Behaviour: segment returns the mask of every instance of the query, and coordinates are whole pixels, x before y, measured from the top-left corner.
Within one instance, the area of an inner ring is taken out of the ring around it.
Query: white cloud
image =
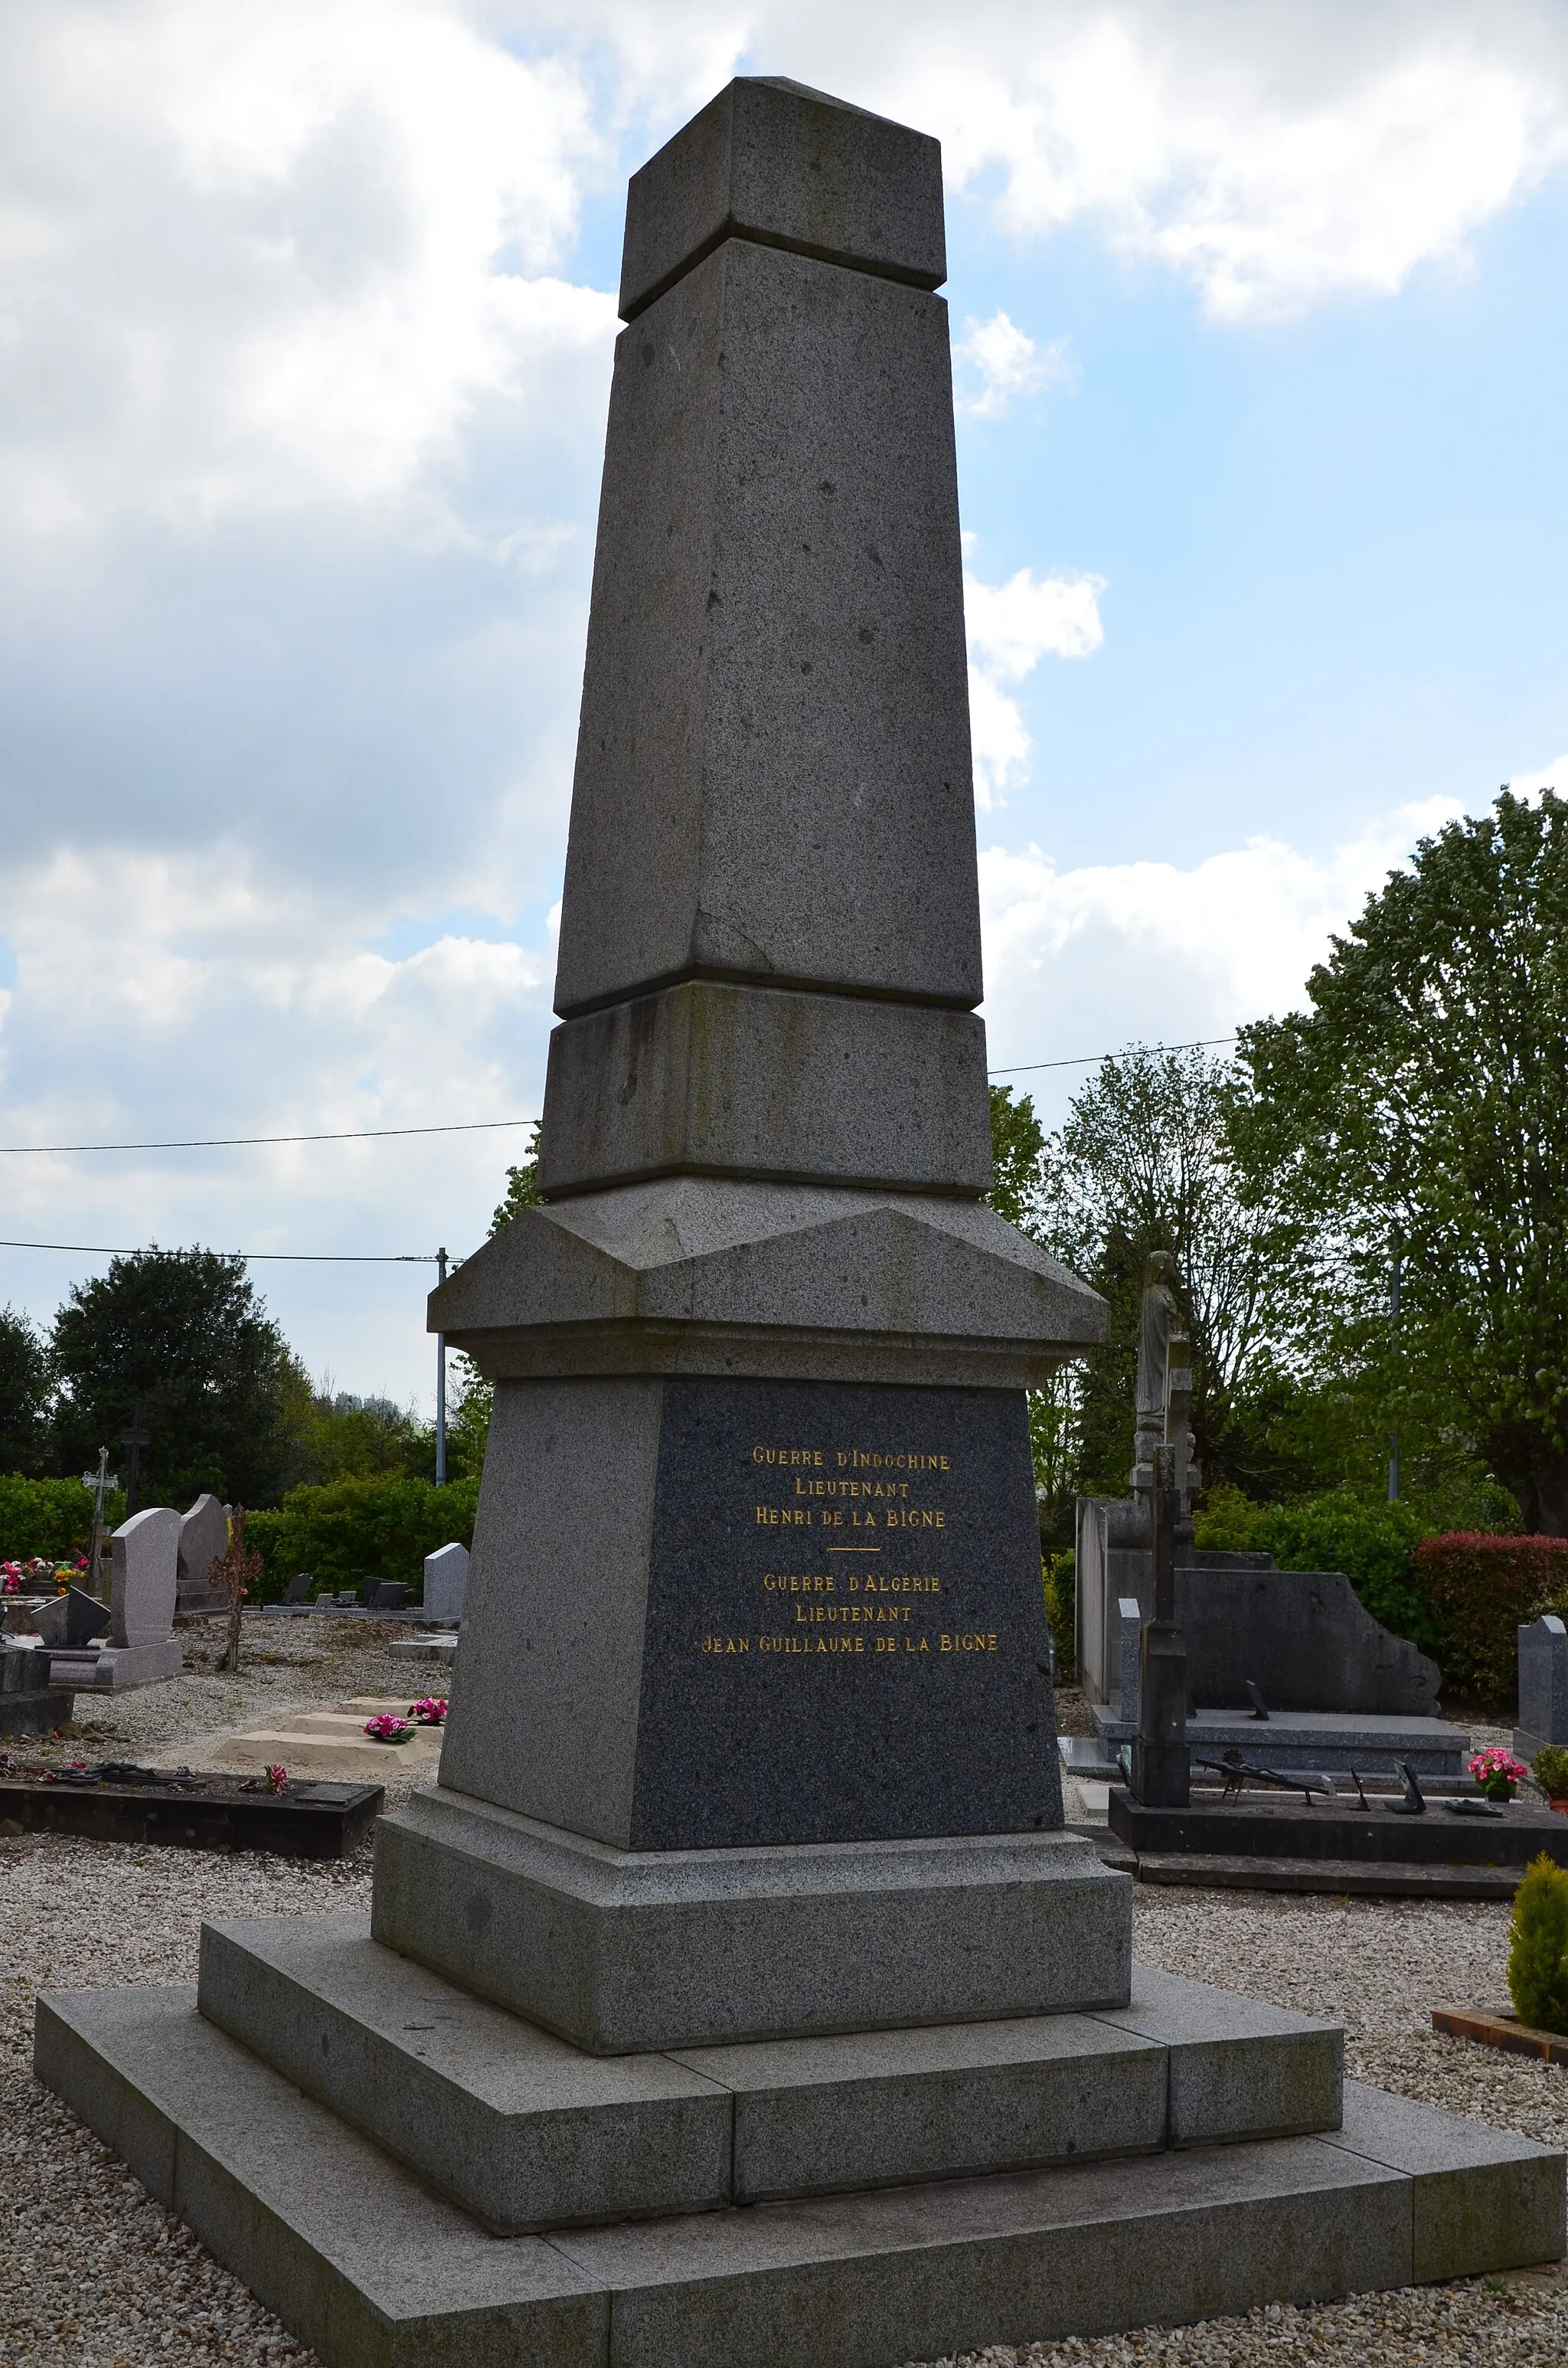
[[[1173,6],[1170,0],[973,0],[960,11],[945,0],[866,0],[851,10],[832,0],[665,0],[652,18],[643,0],[577,0],[576,25],[603,38],[620,61],[627,110],[652,104],[664,130],[734,70],[788,74],[940,134],[949,191],[971,191],[1011,234],[1033,241],[1078,221],[1097,224],[1127,256],[1154,260],[1188,279],[1218,319],[1286,315],[1336,295],[1388,296],[1423,265],[1462,266],[1472,233],[1561,167],[1568,153],[1568,19],[1554,0],[1273,0]],[[558,27],[557,10],[517,7],[515,22]]]
[[[1065,574],[1038,577],[1024,568],[1000,586],[989,586],[966,571],[964,581],[972,739],[977,804],[986,812],[1004,802],[1007,791],[1027,781],[1032,745],[1017,701],[1009,695],[1047,655],[1074,660],[1091,655],[1104,641],[1097,599],[1108,585],[1096,575]]]
[[[1539,769],[1516,774],[1506,785],[1516,795],[1527,800],[1538,798],[1543,790],[1552,789],[1562,797],[1568,798],[1568,751]]]
[[[0,1020],[5,1142],[46,1144],[330,1132],[521,1116],[539,1110],[553,955],[543,944],[485,939],[452,928],[399,959],[368,944],[377,915],[261,871],[232,846],[185,857],[122,856],[109,865],[66,851],[15,879],[7,928],[17,967]],[[527,1131],[194,1152],[5,1158],[8,1236],[123,1247],[155,1238],[243,1249],[403,1254],[477,1246]],[[351,1367],[351,1385],[428,1394],[422,1297],[431,1280],[415,1269],[265,1265],[255,1277],[311,1366]],[[0,1249],[0,1295],[48,1319],[65,1285],[57,1260]]]
[[[1071,382],[1074,375],[1067,339],[1055,340],[1042,349],[1000,309],[985,322],[968,318],[965,336],[954,345],[956,404],[960,414],[976,418],[1003,417],[1016,401],[1054,384]]]
[[[7,391],[0,420],[0,487],[14,529],[74,536],[132,510],[189,533],[238,517],[433,499],[432,473],[454,462],[460,431],[487,399],[523,404],[581,355],[603,376],[613,322],[612,300],[558,276],[574,233],[582,176],[606,158],[582,70],[571,57],[515,58],[439,0],[270,0],[267,7],[212,6],[210,0],[18,0],[0,24],[0,259]],[[439,501],[422,530],[447,524]]]
[[[1306,855],[1278,837],[1259,837],[1186,868],[1161,860],[1058,870],[1040,850],[984,849],[980,860],[990,1058],[995,1067],[1099,1053],[1134,1041],[1176,1042],[1221,1036],[1246,1020],[1304,1007],[1307,974],[1389,872],[1405,862],[1416,841],[1462,812],[1454,801],[1438,798],[1398,808],[1323,858]],[[1076,1076],[1049,1072],[1023,1087],[1066,1097]]]

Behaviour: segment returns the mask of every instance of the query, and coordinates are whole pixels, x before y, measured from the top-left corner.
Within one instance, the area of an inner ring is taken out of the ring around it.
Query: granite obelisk
[[[546,1122],[546,1206],[526,1213],[436,1293],[431,1317],[495,1376],[496,1398],[440,1780],[379,1821],[372,1915],[272,1916],[203,1926],[199,1985],[40,1995],[37,2071],[330,2367],[861,2368],[1524,2265],[1563,2250],[1562,2157],[1369,2090],[1343,2115],[1338,2031],[1130,1964],[1131,1883],[1061,1825],[1023,1389],[1099,1328],[1099,1303],[981,1204],[988,1170],[979,973],[936,143],[785,83],[735,82],[635,178],[598,551]]]
[[[540,1171],[544,1197],[432,1295],[430,1317],[497,1385],[440,1788],[384,1827],[377,1934],[561,2028],[563,2010],[516,1972],[520,1944],[498,1896],[484,1929],[509,1933],[510,1969],[441,1913],[440,1849],[485,1855],[500,1812],[528,1822],[528,1851],[697,1852],[716,1883],[723,1852],[795,1853],[845,1842],[882,1847],[877,1884],[910,1843],[1006,1837],[1011,1883],[1028,1837],[1042,1897],[1102,1915],[1104,1945],[1059,1952],[1051,1981],[1116,1989],[1122,1903],[1062,1824],[1024,1390],[1101,1330],[1096,1297],[983,1205],[991,1159],[961,584],[938,148],[935,141],[784,82],[737,81],[632,179],[563,904]],[[815,1923],[820,2019],[850,2023],[851,1955],[837,1959]],[[572,2020],[567,2033],[586,2046],[625,2044],[614,2022]],[[942,2015],[1004,2010],[967,1991],[932,2003]]]

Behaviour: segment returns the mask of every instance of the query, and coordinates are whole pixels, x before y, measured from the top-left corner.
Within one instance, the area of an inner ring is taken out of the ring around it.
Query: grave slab
[[[1450,1722],[1434,1717],[1272,1709],[1266,1723],[1244,1710],[1199,1706],[1187,1716],[1187,1734],[1196,1781],[1207,1781],[1199,1762],[1221,1759],[1227,1750],[1240,1750],[1250,1764],[1290,1771],[1316,1770],[1347,1778],[1353,1768],[1366,1777],[1394,1776],[1400,1762],[1406,1759],[1419,1776],[1454,1783],[1465,1782],[1465,1765],[1471,1751],[1470,1734]],[[1096,1741],[1108,1760],[1134,1738],[1137,1723],[1122,1717],[1119,1702],[1092,1708]]]

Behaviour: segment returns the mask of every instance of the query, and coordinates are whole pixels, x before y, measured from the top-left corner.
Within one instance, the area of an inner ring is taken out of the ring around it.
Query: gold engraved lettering
[[[949,1635],[942,1634],[939,1641],[941,1652],[952,1651],[994,1653],[998,1648],[996,1633],[992,1632]]]
[[[756,1444],[752,1451],[753,1463],[786,1466],[811,1466],[821,1468],[823,1461],[823,1451],[817,1450],[775,1448]]]

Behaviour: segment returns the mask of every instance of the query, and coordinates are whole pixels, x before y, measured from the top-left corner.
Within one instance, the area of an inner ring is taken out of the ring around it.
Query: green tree
[[[1139,1311],[1147,1258],[1156,1249],[1173,1252],[1194,1345],[1194,1430],[1206,1477],[1239,1479],[1271,1490],[1311,1475],[1278,1469],[1278,1440],[1295,1386],[1273,1357],[1268,1321],[1269,1284],[1288,1249],[1289,1235],[1275,1214],[1243,1205],[1228,1137],[1229,1065],[1199,1049],[1163,1053],[1136,1045],[1106,1059],[1072,1100],[1064,1125],[1045,1143],[1039,1190],[1038,1237],[1108,1299],[1108,1339],[1077,1368],[1075,1484],[1095,1492],[1121,1493],[1131,1463]]]
[[[992,1085],[989,1088],[993,1181],[987,1199],[988,1204],[1008,1222],[1031,1234],[1041,1220],[1042,1167],[1046,1138],[1029,1095],[1015,1101],[1012,1087]]]
[[[1344,1378],[1374,1456],[1395,1426],[1406,1458],[1426,1474],[1482,1465],[1517,1496],[1527,1531],[1568,1535],[1568,806],[1551,791],[1531,804],[1505,791],[1489,815],[1456,823],[1421,842],[1408,869],[1393,873],[1307,984],[1311,1010],[1244,1030],[1239,1054],[1246,1076],[1231,1112],[1231,1139],[1255,1201],[1289,1212],[1301,1247],[1292,1285],[1300,1354]],[[1397,1256],[1402,1285],[1399,1322],[1391,1315],[1390,1276]]]
[[[452,1358],[447,1429],[449,1473],[453,1478],[481,1474],[494,1400],[494,1385],[485,1379],[471,1358],[460,1352]],[[506,1167],[505,1196],[494,1210],[488,1231],[492,1239],[527,1208],[540,1204],[539,1168],[542,1133],[540,1122],[533,1121],[524,1161]]]
[[[492,1237],[525,1208],[539,1204],[541,1199],[539,1184],[539,1168],[542,1138],[542,1127],[540,1121],[533,1121],[524,1162],[506,1168],[505,1195],[494,1213],[489,1230]]]
[[[45,1343],[29,1319],[8,1307],[0,1312],[0,1472],[37,1475],[48,1469],[51,1445],[50,1417],[51,1390],[48,1355]]]
[[[54,1323],[51,1357],[60,1389],[57,1421],[66,1454],[80,1470],[107,1444],[123,1471],[119,1435],[139,1406],[153,1441],[142,1456],[140,1503],[181,1502],[203,1488],[259,1506],[277,1502],[294,1465],[301,1370],[248,1280],[244,1259],[202,1249],[165,1251],[155,1248],[114,1259],[105,1275],[74,1287]]]

